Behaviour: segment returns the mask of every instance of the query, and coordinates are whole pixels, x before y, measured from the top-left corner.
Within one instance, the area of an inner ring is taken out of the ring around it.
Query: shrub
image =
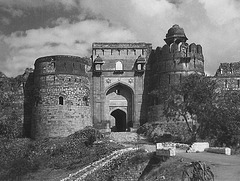
[[[154,143],[159,142],[171,142],[169,141],[175,142],[179,142],[183,143],[188,142],[191,138],[191,136],[188,131],[187,128],[186,124],[183,122],[156,122],[152,123],[147,123],[141,126],[137,131],[138,134],[141,134],[147,137],[149,141]]]
[[[78,131],[71,135],[67,137],[68,141],[80,140],[78,141],[84,142],[87,147],[92,146],[94,142],[98,139],[102,138],[102,136],[100,132],[94,128],[89,126],[87,127],[86,127],[82,130]]]
[[[211,170],[209,166],[207,166],[204,162],[198,161],[196,162],[191,162],[190,165],[186,166],[184,172],[183,170],[182,178],[184,180],[186,178],[191,180],[212,181],[214,180],[214,175]]]

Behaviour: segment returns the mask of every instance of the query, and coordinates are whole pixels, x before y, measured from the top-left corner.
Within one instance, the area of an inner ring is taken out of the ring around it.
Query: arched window
[[[61,95],[59,98],[59,105],[63,105],[63,97]]]
[[[96,64],[95,66],[95,70],[96,70],[100,71],[101,69],[101,65],[100,64]]]
[[[225,80],[225,88],[228,88],[228,82],[229,81]]]
[[[138,70],[142,70],[142,65],[140,64],[138,64],[137,67]]]
[[[83,99],[83,100],[85,106],[89,106],[89,100],[88,96],[84,96]]]
[[[123,66],[121,62],[119,60],[117,63],[116,61],[116,65],[115,69],[118,70],[123,70]]]

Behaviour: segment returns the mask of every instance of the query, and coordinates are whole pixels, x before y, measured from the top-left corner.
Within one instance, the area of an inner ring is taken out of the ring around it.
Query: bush
[[[146,123],[140,127],[137,131],[137,133],[146,136],[149,141],[154,143],[159,142],[171,142],[169,141],[175,142],[179,142],[184,143],[189,142],[189,141],[191,138],[191,136],[188,131],[187,128],[186,124],[183,122],[156,122],[152,123]]]
[[[102,138],[102,134],[99,131],[92,127],[88,126],[89,127],[86,127],[82,130],[78,131],[71,135],[67,137],[68,141],[73,141],[78,140],[82,142],[84,142],[87,147],[92,146],[94,142],[98,139]]]
[[[101,137],[101,133],[93,128],[88,127],[73,134],[65,138],[48,138],[41,140],[36,141],[32,141],[29,139],[1,139],[0,146],[0,161],[0,178],[6,180],[14,180],[21,179],[25,174],[33,172],[40,169],[52,168],[57,169],[71,169],[80,168],[100,159],[105,156],[109,154],[113,151],[123,148],[123,146],[104,140],[101,141],[96,144],[93,144],[95,140]]]
[[[210,167],[203,162],[199,161],[195,161],[197,162],[191,162],[191,164],[185,167],[185,171],[184,169],[182,177],[185,181],[185,179],[192,180],[210,181],[212,181],[214,180],[214,175],[211,170]]]

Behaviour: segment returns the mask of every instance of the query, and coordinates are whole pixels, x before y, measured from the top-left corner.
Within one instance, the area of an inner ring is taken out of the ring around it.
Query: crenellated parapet
[[[158,65],[158,67],[157,71],[162,73],[167,72],[182,72],[191,71],[200,73],[204,73],[204,58],[202,53],[202,49],[201,45],[197,45],[193,43],[189,45],[186,43],[181,43],[177,44],[173,42],[170,46],[166,45],[165,45],[161,48],[158,47],[154,53],[155,53],[156,61]]]
[[[102,59],[101,60],[101,69],[103,71],[113,71],[121,69],[123,71],[134,71],[135,65],[136,62],[139,57],[141,57],[146,61],[147,61],[152,48],[152,45],[148,43],[93,43],[92,46],[92,58],[93,64],[98,62],[100,63],[98,60]]]
[[[240,90],[240,62],[234,62],[230,63],[221,63],[214,77],[216,79],[218,84],[222,90]]]
[[[56,56],[51,56],[41,57],[37,59],[34,65],[35,65],[35,74],[41,75],[60,74],[65,74],[76,75],[87,76],[87,71],[88,67],[90,60],[90,58],[85,58],[75,56],[61,55],[54,55]]]
[[[200,44],[193,43],[189,44],[186,42],[188,39],[185,34],[183,29],[177,25],[173,25],[173,27],[168,30],[165,40],[166,44],[162,47],[158,47],[154,50],[152,52],[149,59],[149,64],[151,77],[151,86],[150,91],[158,89],[161,90],[171,87],[171,86],[182,82],[183,77],[193,73],[204,74],[204,58],[202,48]]]
[[[217,71],[216,72],[216,76],[226,77],[230,76],[231,77],[236,76],[240,76],[240,62],[234,62],[232,63],[221,63]]]

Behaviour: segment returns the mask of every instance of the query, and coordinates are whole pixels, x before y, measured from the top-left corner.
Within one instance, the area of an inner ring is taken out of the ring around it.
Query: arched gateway
[[[92,66],[91,93],[92,97],[91,98],[93,126],[103,132],[118,131],[135,131],[147,118],[147,89],[148,84],[144,85],[146,81],[145,76],[145,70],[148,58],[152,49],[151,44],[145,43],[93,43],[92,48]]]
[[[109,126],[112,132],[113,131],[121,132],[130,130],[130,126],[131,128],[133,124],[133,92],[131,88],[121,83],[117,83],[109,88],[106,92],[105,106],[106,119],[110,121],[110,125]]]

